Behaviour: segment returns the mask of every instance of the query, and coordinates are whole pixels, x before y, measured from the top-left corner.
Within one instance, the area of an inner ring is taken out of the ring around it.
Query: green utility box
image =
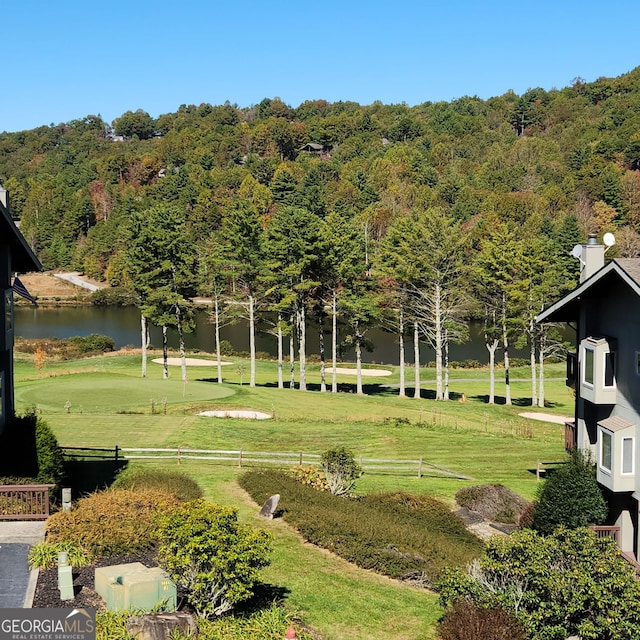
[[[134,563],[97,568],[95,572],[95,590],[104,599],[108,610],[143,610],[150,611],[161,607],[168,611],[175,611],[177,603],[176,585],[161,568],[148,568],[139,562]]]

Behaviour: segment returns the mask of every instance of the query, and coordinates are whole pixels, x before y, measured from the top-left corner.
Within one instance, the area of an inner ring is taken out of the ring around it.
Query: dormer
[[[580,344],[579,360],[580,364],[580,396],[592,403],[598,405],[612,405],[616,403],[617,397],[616,372],[616,340],[608,337],[586,337]]]

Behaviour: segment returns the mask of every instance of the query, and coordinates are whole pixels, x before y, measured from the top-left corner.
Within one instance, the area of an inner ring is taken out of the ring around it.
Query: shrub
[[[298,465],[291,468],[289,472],[292,478],[303,485],[313,488],[320,491],[329,491],[329,486],[324,475],[323,475],[321,471],[312,465],[302,466]]]
[[[178,584],[187,590],[190,603],[202,617],[219,616],[251,596],[261,568],[269,564],[270,537],[267,532],[240,525],[237,520],[237,509],[207,503],[201,499],[183,504],[161,519],[158,533],[160,538],[159,555],[161,564]]]
[[[101,353],[115,351],[115,341],[108,336],[97,334],[91,334],[87,336],[73,336],[68,339],[70,343],[76,346],[81,354],[93,353],[96,352]]]
[[[325,475],[331,493],[335,495],[349,495],[355,484],[355,480],[363,474],[361,467],[356,462],[352,452],[348,451],[343,447],[330,450],[324,452],[321,457],[321,465]]]
[[[631,565],[622,557],[612,539],[598,538],[594,532],[586,528],[573,529],[559,528],[550,536],[544,537],[532,530],[517,531],[509,536],[492,538],[479,561],[472,563],[465,574],[459,570],[447,571],[437,586],[442,606],[448,607],[462,599],[468,599],[480,608],[500,606],[517,618],[526,630],[528,637],[544,640],[562,640],[571,635],[577,635],[585,640],[612,638],[619,640],[633,640],[640,637],[640,584]]]
[[[480,485],[463,488],[457,491],[455,497],[457,504],[479,514],[485,519],[497,522],[514,524],[518,522],[521,515],[530,503],[522,497],[500,484]]]
[[[241,476],[240,483],[259,505],[276,492],[283,496],[279,504],[284,519],[301,532],[307,541],[329,550],[361,567],[424,586],[433,583],[445,566],[457,566],[469,562],[480,553],[483,547],[481,541],[469,532],[462,521],[437,499],[424,495],[416,496],[402,492],[391,494],[375,494],[357,498],[339,498],[328,492],[320,492],[299,483],[286,473],[274,470],[262,471],[251,471]]]
[[[124,287],[114,287],[110,288],[102,288],[91,293],[90,298],[92,305],[99,307],[115,307],[135,306],[138,302],[138,298],[134,292]]]
[[[194,500],[203,497],[203,491],[196,481],[184,473],[151,468],[135,467],[128,467],[121,471],[112,485],[113,488],[118,488],[134,490],[145,489],[158,489],[171,494],[181,501]]]
[[[112,555],[135,553],[153,548],[157,542],[156,521],[160,514],[179,504],[178,500],[169,493],[155,489],[142,489],[134,491],[127,489],[108,489],[80,499],[74,509],[68,512],[62,511],[54,514],[48,519],[46,527],[48,541],[53,543],[62,542],[70,542],[85,549],[96,557],[108,557]]]
[[[438,633],[440,640],[525,640],[525,633],[520,623],[501,607],[480,608],[475,604],[465,599],[461,599],[448,609],[438,626]]]
[[[57,543],[43,542],[33,545],[30,549],[28,555],[28,562],[31,569],[37,568],[45,570],[55,568],[58,562],[58,552],[67,552],[67,560],[70,565],[75,568],[88,565],[92,559],[90,554],[84,549],[68,541],[62,541]]]
[[[571,452],[567,463],[554,470],[539,488],[535,502],[533,517],[533,528],[542,533],[552,533],[556,527],[562,525],[569,528],[575,528],[604,522],[608,512],[607,506],[596,480],[594,467],[590,457],[576,449]]]
[[[64,474],[63,461],[63,452],[53,432],[47,423],[41,418],[36,418],[36,451],[38,467],[37,481],[41,483],[48,484],[60,485]]]

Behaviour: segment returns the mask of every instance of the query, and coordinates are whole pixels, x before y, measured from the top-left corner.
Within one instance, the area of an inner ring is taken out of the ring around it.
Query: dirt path
[[[571,418],[566,416],[557,415],[545,413],[529,412],[518,413],[519,415],[524,418],[564,425],[566,422],[571,420]]]

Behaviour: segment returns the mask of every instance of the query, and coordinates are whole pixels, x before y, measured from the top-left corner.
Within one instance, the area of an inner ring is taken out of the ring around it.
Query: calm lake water
[[[115,340],[117,347],[129,346],[140,347],[140,315],[136,308],[63,307],[55,308],[39,308],[20,306],[15,309],[15,335],[25,338],[46,338],[53,337],[64,338],[95,333],[109,336]],[[397,337],[378,328],[367,333],[367,338],[373,342],[373,352],[363,354],[363,360],[370,363],[399,364]],[[470,340],[464,344],[450,346],[450,361],[473,359],[484,363],[488,362],[488,353],[484,345],[481,325],[473,322],[470,326]],[[214,326],[208,322],[208,314],[203,311],[197,313],[195,331],[185,336],[186,348],[214,353],[215,345]],[[229,341],[237,351],[249,351],[248,327],[244,322],[221,330],[221,338]],[[277,352],[276,338],[267,332],[268,326],[259,327],[256,339],[256,349],[275,356]],[[318,328],[310,327],[307,333],[307,354],[318,353]],[[160,329],[151,327],[151,341],[153,347],[160,348],[162,344]],[[421,363],[435,360],[433,350],[421,345]],[[405,339],[406,362],[413,362],[413,344]],[[169,331],[169,346],[177,349],[178,341],[175,332]],[[528,350],[511,350],[511,357],[528,357]],[[325,335],[325,354],[330,359],[330,332]],[[355,360],[353,351],[344,355],[344,360]]]

